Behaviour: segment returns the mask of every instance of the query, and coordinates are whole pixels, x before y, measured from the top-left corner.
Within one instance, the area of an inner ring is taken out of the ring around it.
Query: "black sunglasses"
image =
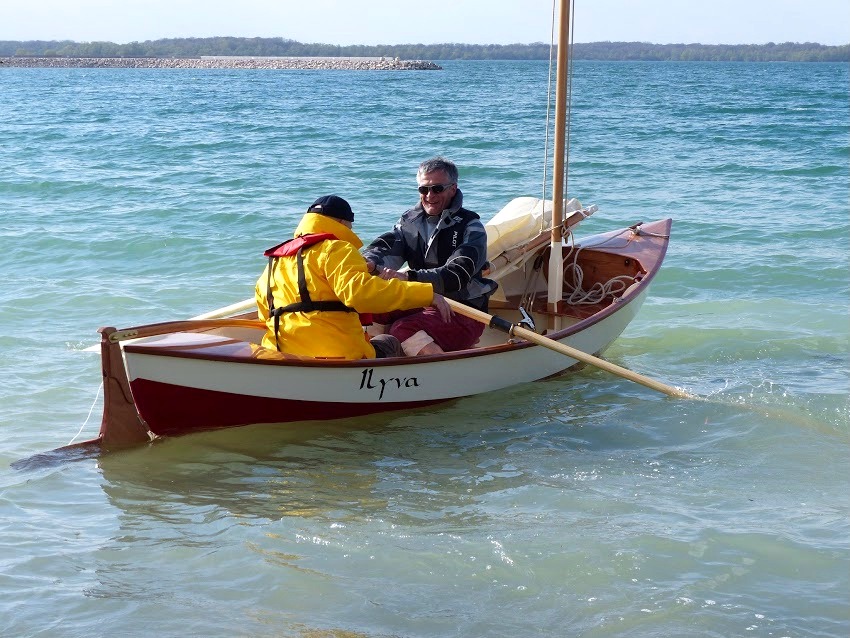
[[[430,191],[435,194],[439,194],[455,183],[447,183],[445,184],[439,184],[427,186],[423,185],[418,187],[418,192],[423,195],[427,195]]]

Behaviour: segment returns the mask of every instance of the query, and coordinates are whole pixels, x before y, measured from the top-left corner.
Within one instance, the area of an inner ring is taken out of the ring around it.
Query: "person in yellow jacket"
[[[431,283],[384,279],[370,275],[366,261],[359,251],[363,243],[352,230],[354,215],[347,201],[335,195],[328,195],[319,198],[310,206],[294,232],[294,238],[265,251],[269,262],[256,284],[255,291],[259,317],[268,326],[262,345],[267,348],[295,355],[325,358],[357,359],[404,355],[396,338],[386,334],[367,340],[359,315],[434,306],[447,323],[451,319],[452,311],[442,296],[434,292]]]

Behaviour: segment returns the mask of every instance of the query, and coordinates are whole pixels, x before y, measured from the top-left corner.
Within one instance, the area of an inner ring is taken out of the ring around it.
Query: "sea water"
[[[786,636],[850,635],[848,335],[850,204],[850,88],[847,64],[575,62],[572,86],[568,194],[600,209],[577,229],[580,236],[665,217],[674,218],[669,254],[641,313],[604,356],[618,364],[709,398],[707,402],[671,399],[597,369],[423,410],[336,422],[248,427],[170,439],[130,451],[59,464],[19,464],[22,458],[97,434],[101,402],[96,329],[184,318],[251,297],[265,248],[288,238],[305,208],[320,195],[335,193],[351,201],[359,234],[368,241],[417,200],[415,173],[418,162],[440,153],[457,162],[466,205],[487,220],[515,196],[548,196],[547,62],[446,62],[441,72],[409,72],[0,69],[0,635],[7,636]]]

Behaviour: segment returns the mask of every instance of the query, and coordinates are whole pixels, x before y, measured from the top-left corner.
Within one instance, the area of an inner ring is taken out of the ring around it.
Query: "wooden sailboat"
[[[100,328],[105,400],[101,429],[95,442],[108,449],[137,445],[159,436],[179,435],[201,430],[257,424],[345,418],[381,412],[422,407],[549,377],[585,363],[595,364],[671,395],[678,391],[593,357],[613,342],[636,316],[662,263],[669,241],[671,219],[640,224],[575,241],[571,229],[595,209],[574,204],[568,212],[565,194],[565,158],[569,17],[568,2],[562,0],[558,45],[553,197],[551,203],[526,197],[513,201],[487,224],[493,277],[500,282],[500,290],[490,303],[491,316],[453,302],[454,310],[490,325],[474,348],[431,356],[348,361],[293,357],[260,347],[265,328],[249,301],[187,320],[122,329]]]

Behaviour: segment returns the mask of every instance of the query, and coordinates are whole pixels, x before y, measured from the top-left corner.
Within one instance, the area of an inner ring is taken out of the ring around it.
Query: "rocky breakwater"
[[[33,68],[132,68],[165,69],[248,69],[339,70],[440,70],[441,67],[432,62],[419,60],[402,60],[398,58],[289,57],[212,56],[196,58],[95,58],[38,57],[0,57],[0,67]]]

